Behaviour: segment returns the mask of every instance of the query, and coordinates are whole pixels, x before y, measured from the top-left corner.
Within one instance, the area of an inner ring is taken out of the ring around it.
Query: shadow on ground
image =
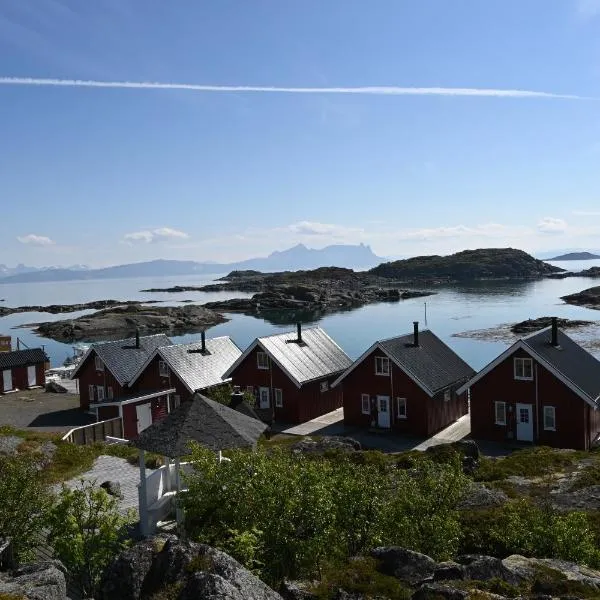
[[[46,412],[38,415],[29,423],[28,427],[40,427],[73,428],[89,424],[95,422],[95,418],[91,415],[83,411],[79,408],[72,408],[70,409]]]

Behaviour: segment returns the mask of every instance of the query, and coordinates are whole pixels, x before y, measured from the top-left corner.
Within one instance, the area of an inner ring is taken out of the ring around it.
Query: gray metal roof
[[[31,349],[26,349],[0,353],[0,369],[9,369],[15,367],[19,367],[41,363],[50,361],[42,348],[33,348]]]
[[[279,334],[258,338],[244,353],[226,374],[227,377],[258,344],[281,369],[285,371],[298,386],[314,380],[338,374],[348,368],[353,363],[347,355],[327,333],[319,327],[302,329],[302,343],[296,343],[297,337],[296,331]]]
[[[223,375],[240,356],[242,352],[229,336],[225,336],[206,340],[207,355],[196,351],[202,348],[201,343],[180,344],[160,347],[157,351],[168,364],[172,370],[187,387],[192,392],[208,388],[215,385],[223,383]]]
[[[465,380],[473,376],[475,371],[448,346],[429,330],[421,330],[419,334],[419,347],[413,344],[414,338],[413,333],[381,341],[377,344],[398,366],[430,392],[431,395],[452,385]]]
[[[137,448],[157,453],[172,458],[184,456],[190,454],[189,443],[194,441],[212,450],[216,451],[232,448],[253,447],[260,436],[268,426],[257,419],[245,415],[224,405],[209,399],[198,393],[189,401],[184,402],[164,419],[154,423],[140,433],[139,437],[132,442]]]
[[[523,338],[522,342],[540,357],[552,366],[575,386],[584,392],[592,400],[597,400],[600,395],[600,362],[593,356],[559,329],[558,334],[558,348],[551,345],[551,326],[540,331]]]
[[[76,377],[79,370],[94,351],[100,357],[104,364],[122,386],[130,382],[147,359],[158,347],[172,345],[171,340],[164,334],[157,334],[148,336],[139,336],[140,343],[138,349],[135,337],[115,341],[92,344],[79,364],[72,377]]]

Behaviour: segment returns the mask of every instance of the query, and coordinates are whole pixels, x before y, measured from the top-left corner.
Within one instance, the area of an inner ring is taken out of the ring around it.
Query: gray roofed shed
[[[258,439],[268,426],[264,423],[196,393],[193,400],[184,402],[164,419],[153,424],[140,433],[139,437],[131,443],[139,449],[156,453],[172,458],[189,455],[189,443],[193,441],[216,452],[230,448],[245,448],[254,447]]]
[[[139,347],[136,347],[136,337],[114,341],[92,344],[71,377],[76,378],[78,372],[92,352],[96,353],[120,384],[124,385],[130,382],[147,359],[158,347],[172,345],[171,341],[165,334],[145,336],[139,336]]]
[[[309,382],[340,373],[348,368],[352,363],[351,359],[329,335],[322,328],[316,327],[302,330],[302,342],[297,344],[297,332],[289,332],[258,338],[230,368],[223,377],[229,377],[234,370],[249,354],[258,344],[280,368],[288,374],[298,387]]]
[[[43,349],[39,348],[32,348],[30,349],[18,350],[0,353],[0,369],[10,369],[16,367],[20,367],[42,363],[49,362],[49,359]]]

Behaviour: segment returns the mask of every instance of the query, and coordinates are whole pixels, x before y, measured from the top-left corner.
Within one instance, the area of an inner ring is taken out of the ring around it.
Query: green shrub
[[[45,470],[46,479],[51,483],[55,483],[71,479],[76,476],[90,469],[98,455],[97,451],[94,446],[88,445],[78,445],[62,441],[57,443],[57,447],[50,464]]]

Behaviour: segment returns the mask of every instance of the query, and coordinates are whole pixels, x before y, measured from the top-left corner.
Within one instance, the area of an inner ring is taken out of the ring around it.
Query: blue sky
[[[333,243],[369,243],[377,254],[387,256],[443,253],[483,246],[516,246],[532,252],[565,247],[600,248],[600,0],[302,0],[206,0],[93,0],[0,0],[0,262],[39,265],[85,263],[93,266],[159,258],[230,260],[265,254],[301,242],[316,248]],[[209,85],[211,90],[80,86],[76,81]],[[359,94],[354,89],[374,86],[395,88]],[[547,93],[524,97],[522,90]],[[225,91],[222,86],[241,87],[237,92]]]

